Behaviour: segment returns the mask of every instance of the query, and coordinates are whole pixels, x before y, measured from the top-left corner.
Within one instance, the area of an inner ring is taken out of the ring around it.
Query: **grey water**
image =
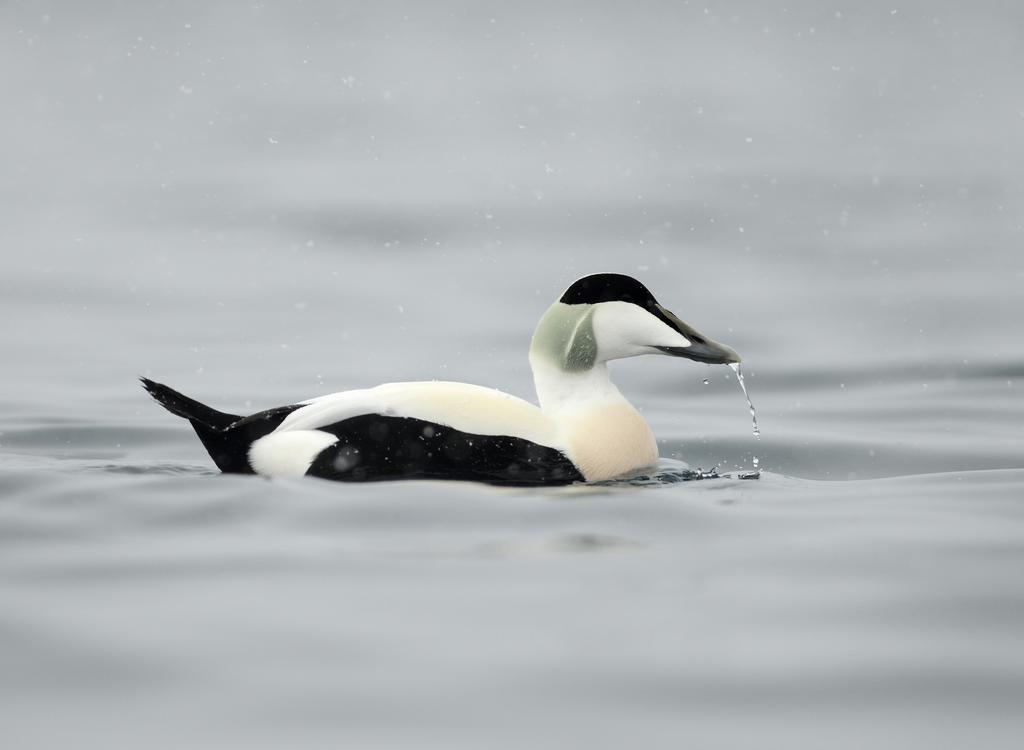
[[[482,748],[562,747],[1017,748],[1024,726],[1024,350],[1022,6],[1008,2],[407,3],[134,3],[50,1],[0,4],[0,207],[0,736],[9,748]],[[186,423],[158,408],[136,383],[145,374],[224,411],[248,412],[377,382],[439,378],[479,383],[533,398],[526,352],[538,317],[576,277],[601,270],[634,274],[689,325],[740,352],[764,435],[754,440],[729,370],[662,356],[612,362],[614,382],[640,408],[658,437],[663,465],[644,481],[537,491],[424,481],[357,485],[219,475]]]

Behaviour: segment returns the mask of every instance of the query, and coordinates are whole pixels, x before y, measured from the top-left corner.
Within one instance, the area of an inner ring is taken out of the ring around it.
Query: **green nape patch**
[[[597,353],[597,344],[593,326],[594,307],[589,305],[568,305],[561,303],[554,303],[545,314],[537,327],[531,347],[532,352],[543,354],[568,372],[578,372],[591,369],[596,361]]]

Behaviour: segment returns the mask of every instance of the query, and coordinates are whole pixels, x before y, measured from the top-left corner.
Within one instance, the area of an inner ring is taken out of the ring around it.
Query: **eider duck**
[[[189,421],[221,472],[283,476],[310,475],[334,480],[449,479],[516,485],[547,485],[602,481],[635,473],[658,462],[655,438],[646,421],[609,380],[607,361],[646,354],[664,354],[712,364],[739,363],[737,352],[702,335],[660,304],[643,284],[627,275],[604,273],[579,278],[543,315],[534,333],[528,354],[540,407],[495,389],[454,382],[405,382],[335,393],[245,416],[222,413],[144,377],[143,386],[168,411]]]

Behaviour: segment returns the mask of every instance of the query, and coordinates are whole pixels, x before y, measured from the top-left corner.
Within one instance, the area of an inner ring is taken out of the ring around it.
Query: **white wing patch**
[[[533,404],[497,390],[468,384],[438,381],[383,384],[371,389],[341,392],[310,400],[304,406],[289,414],[275,432],[264,438],[295,431],[311,431],[363,414],[380,414],[386,416],[409,417],[442,424],[464,432],[483,435],[507,435],[522,438],[538,444],[563,450],[557,427],[554,422]]]
[[[326,448],[337,442],[338,438],[332,434],[316,430],[292,430],[287,432],[275,431],[253,442],[249,450],[249,463],[258,474],[269,476],[300,476],[304,475],[318,454]]]

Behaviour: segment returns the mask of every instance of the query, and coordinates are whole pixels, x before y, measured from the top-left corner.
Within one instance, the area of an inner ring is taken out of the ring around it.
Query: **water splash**
[[[686,482],[706,480],[758,480],[762,477],[760,470],[720,473],[716,467],[709,470],[699,469],[679,469],[667,468],[651,474],[639,474],[634,476],[593,483],[590,485],[611,486],[658,486],[671,485]]]
[[[753,429],[753,433],[756,439],[760,440],[760,431],[758,425],[755,407],[752,403],[747,390],[741,368],[738,362],[729,363],[729,367],[736,373],[737,378],[748,404],[752,419]]]

